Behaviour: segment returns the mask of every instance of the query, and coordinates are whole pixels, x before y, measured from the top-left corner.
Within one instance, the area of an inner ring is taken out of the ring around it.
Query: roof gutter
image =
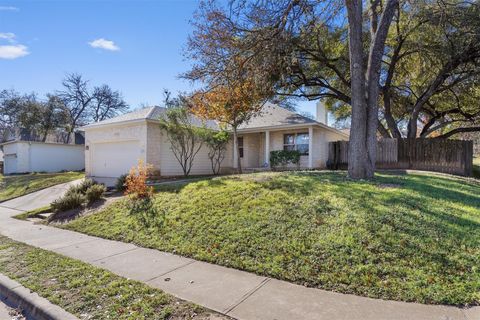
[[[127,120],[109,123],[95,123],[84,126],[79,128],[81,130],[91,129],[100,128],[117,126],[121,125],[130,124],[142,123],[148,120],[144,118],[140,118],[142,119],[137,119]]]

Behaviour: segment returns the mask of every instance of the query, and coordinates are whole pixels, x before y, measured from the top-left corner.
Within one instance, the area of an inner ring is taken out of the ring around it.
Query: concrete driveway
[[[0,207],[22,211],[28,211],[43,207],[48,205],[55,200],[63,195],[67,191],[70,186],[75,185],[80,183],[84,179],[80,179],[69,182],[51,187],[32,193],[10,200],[0,203]],[[0,214],[3,214],[3,211],[0,211]]]

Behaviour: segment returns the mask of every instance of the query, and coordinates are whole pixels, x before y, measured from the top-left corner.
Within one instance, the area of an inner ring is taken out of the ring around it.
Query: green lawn
[[[52,252],[39,249],[17,242],[0,235],[0,272],[17,281],[26,287],[82,319],[205,319],[209,319],[212,312],[173,297],[160,290],[151,288],[139,282],[128,280],[96,267]],[[218,319],[227,319],[217,315]]]
[[[82,178],[84,177],[84,172],[65,172],[63,173],[37,173],[20,175],[0,176],[0,202],[1,202],[20,196],[40,190],[54,185],[63,183]]]
[[[124,201],[117,202],[96,214],[80,218],[62,227],[102,237],[133,243],[289,281],[334,291],[378,298],[436,304],[475,305],[480,304],[480,184],[474,180],[437,175],[421,174],[398,175],[378,174],[374,182],[352,182],[341,172],[291,172],[287,173],[264,173],[218,178],[161,188],[156,195],[155,203],[160,213],[165,215],[165,221],[161,225],[161,217],[146,217],[128,216]]]
[[[38,208],[33,210],[27,211],[17,215],[16,215],[12,217],[21,220],[26,220],[30,218],[34,218],[38,217],[39,214],[45,213],[52,212],[50,205],[47,206]]]

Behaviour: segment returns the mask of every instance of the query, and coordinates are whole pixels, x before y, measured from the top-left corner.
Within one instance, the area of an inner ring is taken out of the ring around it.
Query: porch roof
[[[248,129],[270,127],[290,125],[299,125],[304,124],[309,125],[317,123],[317,121],[306,117],[278,106],[271,103],[266,103],[262,109],[259,114],[251,118],[249,122],[244,124],[239,127],[239,129]]]
[[[305,128],[311,126],[317,126],[325,129],[348,137],[348,134],[324,124],[296,113],[283,108],[271,103],[266,103],[261,112],[257,115],[251,118],[249,122],[239,127],[238,131],[239,133],[244,132],[244,133],[251,132],[258,132],[268,130],[280,130],[300,128]]]

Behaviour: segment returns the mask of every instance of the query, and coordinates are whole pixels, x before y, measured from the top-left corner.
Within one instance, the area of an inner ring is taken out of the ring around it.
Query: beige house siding
[[[314,159],[313,163],[315,168],[325,168],[328,158],[328,143],[334,141],[344,140],[348,140],[343,135],[323,129],[314,129],[314,138],[313,142],[314,144]],[[320,141],[319,143],[316,141]]]
[[[312,162],[313,168],[325,168],[328,157],[328,141],[348,140],[343,135],[321,128],[313,128],[313,135]],[[260,133],[244,134],[244,143],[247,148],[244,155],[245,159],[242,159],[242,163],[243,167],[262,167],[265,161],[265,132]],[[284,134],[309,133],[308,127],[304,128],[278,131],[270,131],[270,151],[283,150],[283,140]],[[308,155],[303,155],[300,160],[300,166],[306,168],[308,167]],[[255,155],[253,157],[250,150],[254,150]]]
[[[263,167],[263,164],[264,166],[266,160],[265,157],[265,132],[262,132],[258,134],[259,140],[259,167]]]
[[[146,162],[150,165],[152,165],[155,169],[159,170],[162,175],[161,168],[161,158],[162,144],[161,129],[157,123],[148,123],[147,126],[146,158]]]
[[[238,135],[244,139],[244,146],[244,154],[242,159],[241,157],[241,164],[243,168],[247,168],[251,167],[255,168],[260,166],[260,160],[259,155],[261,151],[260,148],[260,142],[262,139],[260,133],[252,133],[248,134]],[[232,151],[232,157],[233,155],[233,149]],[[263,138],[264,140],[264,135]]]
[[[326,130],[318,129],[313,129],[313,150],[309,151],[312,152],[312,157],[313,161],[312,162],[313,168],[322,168],[326,167],[326,161],[328,158],[328,144],[326,141],[326,137],[327,133]]]
[[[138,142],[140,158],[160,171],[161,176],[174,176],[183,175],[183,170],[172,152],[170,143],[166,134],[160,130],[158,123],[142,121],[138,122],[87,128],[85,132],[86,145],[85,156],[85,165],[87,177],[92,175],[92,162],[95,157],[95,148],[100,148],[106,144],[120,142]],[[241,160],[242,168],[257,168],[262,167],[265,161],[265,131],[240,134],[244,139],[244,156]],[[344,136],[324,128],[314,127],[313,131],[312,164],[314,168],[325,168],[328,156],[328,141],[347,140]],[[196,155],[190,174],[195,175],[212,174],[210,159],[208,157],[208,148],[204,145]],[[270,131],[270,150],[283,150],[283,135],[290,133],[309,133],[308,126],[288,130]],[[225,158],[222,163],[222,172],[230,172],[233,165],[233,140],[228,144]],[[309,156],[301,156],[300,166],[306,169],[309,165]],[[111,156],[113,160],[126,155],[117,147]],[[105,154],[107,149],[103,149]]]
[[[284,144],[284,134],[307,133],[308,135],[308,128],[302,128],[304,129],[287,130],[270,132],[270,151],[281,150],[283,150]],[[300,158],[300,167],[308,167],[308,155],[302,155]],[[317,146],[315,142],[315,140],[313,140],[314,146],[315,147]],[[314,162],[315,164],[315,160],[314,158]]]
[[[171,145],[165,132],[161,132],[160,137],[161,142],[160,151],[160,171],[163,176],[172,176],[183,175],[183,171],[181,166],[171,149]],[[203,175],[212,174],[211,162],[208,156],[208,149],[204,144],[196,155],[193,164],[190,174],[193,175]],[[233,151],[232,143],[230,143],[227,148],[225,159],[221,164],[222,172],[224,172],[231,169],[232,165]]]

